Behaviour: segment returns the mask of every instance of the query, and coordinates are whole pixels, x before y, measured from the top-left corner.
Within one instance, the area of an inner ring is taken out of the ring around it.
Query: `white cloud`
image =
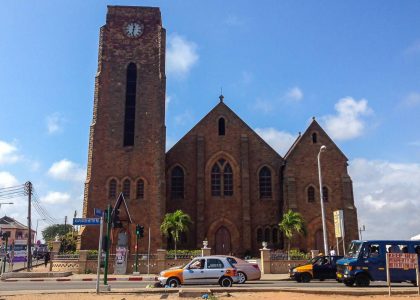
[[[10,187],[19,185],[19,183],[17,179],[10,173],[5,171],[1,171],[3,172],[0,172],[0,188]]]
[[[403,104],[409,107],[416,107],[414,106],[420,105],[420,93],[412,92],[411,92],[405,98],[404,97]]]
[[[360,225],[366,225],[366,232],[362,234],[364,237],[374,239],[406,239],[420,233],[420,223],[419,219],[420,213],[420,164],[410,164],[394,163],[386,161],[371,161],[364,159],[356,159],[350,162],[349,172],[353,179],[356,208],[357,206]]]
[[[187,40],[183,37],[176,34],[174,34],[169,37],[168,42],[169,44],[166,53],[166,69],[167,73],[183,77],[187,75],[191,69],[197,62],[199,58],[197,51],[197,45],[193,42]]]
[[[41,197],[41,201],[42,203],[51,204],[63,204],[69,202],[70,198],[70,194],[66,193],[58,192],[48,192],[47,196]]]
[[[77,164],[66,159],[62,160],[54,163],[53,164],[48,171],[48,175],[49,175],[54,178],[59,180],[72,181],[82,182],[85,180],[86,176],[86,170],[82,168]]]
[[[298,87],[294,87],[287,91],[283,98],[289,101],[296,102],[298,102],[303,99],[303,94],[302,90]]]
[[[281,131],[279,131],[274,128],[257,128],[256,127],[255,132],[259,135],[272,147],[279,153],[283,155],[287,152],[297,137],[287,132]]]
[[[61,133],[63,130],[63,126],[65,122],[65,119],[58,113],[56,112],[51,115],[46,117],[46,121],[48,134],[52,134]]]
[[[404,54],[407,55],[411,55],[420,53],[420,40],[415,42],[414,43],[404,50]]]
[[[17,162],[21,157],[17,154],[17,149],[15,145],[0,140],[0,165],[8,163],[9,164]]]
[[[253,110],[255,110],[263,112],[264,114],[268,114],[274,111],[274,106],[272,102],[266,100],[260,99],[262,98],[257,98],[253,106],[252,107]]]
[[[357,101],[351,97],[347,97],[339,100],[335,105],[336,115],[329,115],[321,118],[325,125],[326,130],[333,139],[340,140],[352,139],[362,135],[365,129],[365,123],[362,117],[372,113],[372,109],[368,105],[368,101],[364,99]]]
[[[188,110],[183,113],[174,117],[175,124],[178,125],[186,125],[188,123],[192,122],[193,118],[193,114]]]

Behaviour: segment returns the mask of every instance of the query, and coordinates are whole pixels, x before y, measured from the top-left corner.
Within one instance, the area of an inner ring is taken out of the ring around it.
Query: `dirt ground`
[[[386,295],[380,296],[362,296],[328,295],[322,295],[282,292],[259,292],[257,293],[236,293],[226,294],[226,293],[208,297],[209,300],[254,300],[258,297],[258,300],[275,300],[279,299],[290,300],[320,300],[324,299],[333,300],[357,300],[389,300],[396,299],[400,300],[407,299],[420,299],[420,296],[414,295],[396,295],[390,297]],[[144,299],[148,300],[169,299],[182,299],[186,300],[195,299],[203,299],[200,297],[192,298],[178,297],[178,294],[161,294],[157,295],[145,294],[101,294],[101,295],[82,293],[70,293],[66,294],[47,294],[27,295],[5,296],[0,296],[0,300],[13,300],[17,299],[22,300],[94,300],[104,299],[109,300],[125,300]]]

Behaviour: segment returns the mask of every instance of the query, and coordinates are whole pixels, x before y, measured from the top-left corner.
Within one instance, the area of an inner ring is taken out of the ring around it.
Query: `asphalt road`
[[[0,282],[0,291],[4,292],[11,291],[34,290],[49,290],[53,291],[66,290],[95,290],[95,281],[90,282],[76,281],[67,281],[63,282],[51,281],[42,281],[38,282],[28,281],[18,281],[16,282]],[[352,289],[334,281],[327,280],[322,282],[318,281],[313,281],[309,283],[299,283],[291,281],[256,281],[247,283],[240,285],[234,285],[235,288],[279,288],[277,287],[289,288],[322,289],[335,288]],[[131,281],[113,281],[108,283],[113,290],[120,289],[129,289],[144,288],[153,282]],[[216,285],[184,285],[182,289],[195,288],[209,288],[220,287]],[[368,289],[382,288],[386,287],[386,282],[374,282]],[[403,283],[396,283],[391,286],[397,289],[400,287],[413,287],[413,284]],[[106,290],[101,281],[101,290]]]

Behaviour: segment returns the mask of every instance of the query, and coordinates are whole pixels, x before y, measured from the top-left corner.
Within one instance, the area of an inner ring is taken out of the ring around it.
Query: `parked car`
[[[167,285],[173,287],[177,287],[183,284],[218,284],[223,287],[231,287],[233,283],[238,283],[239,279],[237,275],[237,270],[229,261],[227,257],[219,256],[207,256],[203,257],[199,257],[195,258],[184,266],[182,267],[176,267],[160,272],[158,280],[163,286]]]
[[[236,257],[232,256],[226,256],[227,260],[237,269],[237,274],[239,279],[238,283],[242,284],[246,282],[246,281],[259,280],[261,277],[261,272],[257,263],[251,263]]]
[[[337,265],[337,261],[344,256],[318,256],[308,261],[308,263],[303,265],[292,268],[289,270],[289,274],[290,278],[295,280],[298,282],[309,282],[313,279],[325,280],[326,279],[336,279]]]

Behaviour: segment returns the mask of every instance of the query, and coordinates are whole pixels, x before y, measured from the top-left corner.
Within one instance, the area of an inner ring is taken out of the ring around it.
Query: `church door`
[[[223,255],[227,255],[231,253],[231,237],[229,232],[227,228],[223,226],[221,226],[217,231],[215,237],[215,250],[216,254]]]

